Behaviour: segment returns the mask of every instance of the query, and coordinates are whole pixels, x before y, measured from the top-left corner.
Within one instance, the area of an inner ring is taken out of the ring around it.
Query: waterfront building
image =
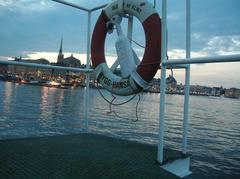
[[[174,93],[176,90],[177,86],[177,82],[175,78],[171,75],[169,75],[166,79],[166,88],[168,93]]]
[[[240,89],[234,88],[229,88],[231,89],[226,89],[225,92],[224,97],[233,98],[240,98]]]
[[[86,65],[82,65],[80,60],[74,57],[72,53],[71,56],[66,58],[64,58],[63,49],[63,39],[61,39],[59,51],[56,63],[50,63],[53,65],[68,67],[80,68],[84,68],[85,66]],[[52,72],[52,76],[58,77],[59,76],[64,77],[69,83],[70,78],[74,78],[78,76],[83,80],[85,79],[85,75],[83,73],[79,72],[71,72],[64,70],[53,70]]]
[[[73,54],[70,55],[72,56],[63,59],[61,63],[62,65],[61,66],[71,67],[80,68],[82,67],[81,64],[80,60],[79,60],[73,56]]]
[[[208,95],[212,95],[213,93],[212,88],[207,86],[203,86],[203,90],[204,94]],[[216,87],[217,88],[214,93],[216,97],[216,94],[220,94],[219,91],[220,90],[216,90],[220,88]]]
[[[221,94],[221,88],[219,87],[213,87],[212,90],[211,95],[214,96],[220,96]]]
[[[81,72],[72,72],[64,70],[44,69],[42,69],[34,67],[23,66],[9,65],[1,65],[0,68],[0,73],[2,74],[6,73],[19,75],[21,78],[28,79],[29,77],[33,78],[44,79],[55,79],[60,78],[65,79],[65,81],[69,83],[70,82],[77,80],[78,81],[84,82],[85,80],[85,74]],[[59,51],[56,63],[51,63],[46,59],[42,58],[38,59],[28,59],[20,57],[16,57],[15,56],[14,61],[30,63],[42,64],[47,65],[54,65],[67,67],[82,68],[86,68],[86,65],[82,65],[80,60],[74,57],[72,53],[70,57],[64,58],[63,49],[63,39],[61,39]]]
[[[51,72],[51,70],[49,69],[40,69],[32,67],[23,66],[9,65],[8,66],[8,72],[16,74],[19,74],[23,76],[27,76],[31,75],[33,76],[37,76],[37,73],[38,75],[40,70],[41,72],[41,74],[49,75]],[[48,65],[51,63],[46,59],[42,58],[38,59],[24,59],[21,57],[16,57],[15,56],[14,61],[30,63],[43,64]]]
[[[204,95],[208,96],[211,95],[212,91],[212,88],[205,86],[195,85],[191,85],[190,88],[190,94],[195,95],[202,95],[206,96]]]
[[[148,89],[144,91],[146,91],[156,93],[160,93],[160,80],[161,82],[160,78],[156,78],[158,79],[154,78],[150,83],[150,86],[152,86]]]
[[[54,64],[58,66],[73,67],[78,68],[82,68],[81,61],[73,56],[73,54],[70,55],[72,56],[65,58],[64,59],[63,48],[63,39],[61,39],[59,51],[57,59],[57,63]]]
[[[2,74],[7,73],[8,69],[8,65],[6,65],[0,64],[0,74]]]

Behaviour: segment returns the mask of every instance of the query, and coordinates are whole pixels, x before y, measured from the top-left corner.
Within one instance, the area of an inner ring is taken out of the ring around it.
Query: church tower
[[[57,63],[60,64],[63,62],[64,56],[62,53],[62,46],[63,40],[61,37],[61,40],[59,52],[57,60]]]

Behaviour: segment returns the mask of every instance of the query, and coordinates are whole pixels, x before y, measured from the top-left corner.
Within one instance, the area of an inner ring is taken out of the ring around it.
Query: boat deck
[[[178,177],[160,168],[155,162],[157,154],[157,147],[155,146],[122,140],[93,134],[78,134],[76,135],[55,136],[47,137],[0,140],[0,174],[1,178],[65,178],[69,179],[78,178],[162,178],[178,178]],[[165,153],[165,160],[169,160],[181,157],[181,153],[173,150],[166,150]]]

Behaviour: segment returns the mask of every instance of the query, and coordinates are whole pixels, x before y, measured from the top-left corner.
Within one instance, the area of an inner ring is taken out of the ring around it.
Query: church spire
[[[64,56],[62,53],[63,39],[62,37],[61,40],[59,52],[57,60],[57,63],[60,64],[63,62]]]
[[[60,49],[59,50],[59,54],[62,54],[62,48],[63,38],[61,38]]]

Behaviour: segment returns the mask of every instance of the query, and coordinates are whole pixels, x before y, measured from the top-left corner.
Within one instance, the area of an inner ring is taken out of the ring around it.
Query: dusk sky
[[[18,56],[35,59],[40,58],[45,58],[52,62],[56,62],[58,52],[61,38],[63,36],[63,52],[66,58],[72,53],[84,63],[86,63],[87,13],[49,0],[0,0],[0,60],[6,60]],[[192,50],[191,57],[240,54],[240,0],[192,0],[191,4],[192,16],[191,26],[192,32]],[[195,84],[211,86],[237,87],[240,88],[240,62],[236,63],[211,64],[191,65],[191,84]],[[185,0],[168,0],[168,54],[170,59],[181,58],[185,58]],[[110,64],[116,57],[114,42],[116,39],[116,34],[108,35],[105,51]],[[89,8],[104,4],[112,0],[66,0],[68,1]],[[144,34],[140,23],[134,20],[133,39],[144,46],[145,42]],[[184,83],[184,70],[174,70],[174,75],[179,83]],[[100,11],[96,11],[92,17],[92,30],[93,30],[96,20],[99,15]],[[145,50],[133,44],[134,49],[138,54],[140,58]],[[157,1],[157,10],[160,12],[161,1]]]

